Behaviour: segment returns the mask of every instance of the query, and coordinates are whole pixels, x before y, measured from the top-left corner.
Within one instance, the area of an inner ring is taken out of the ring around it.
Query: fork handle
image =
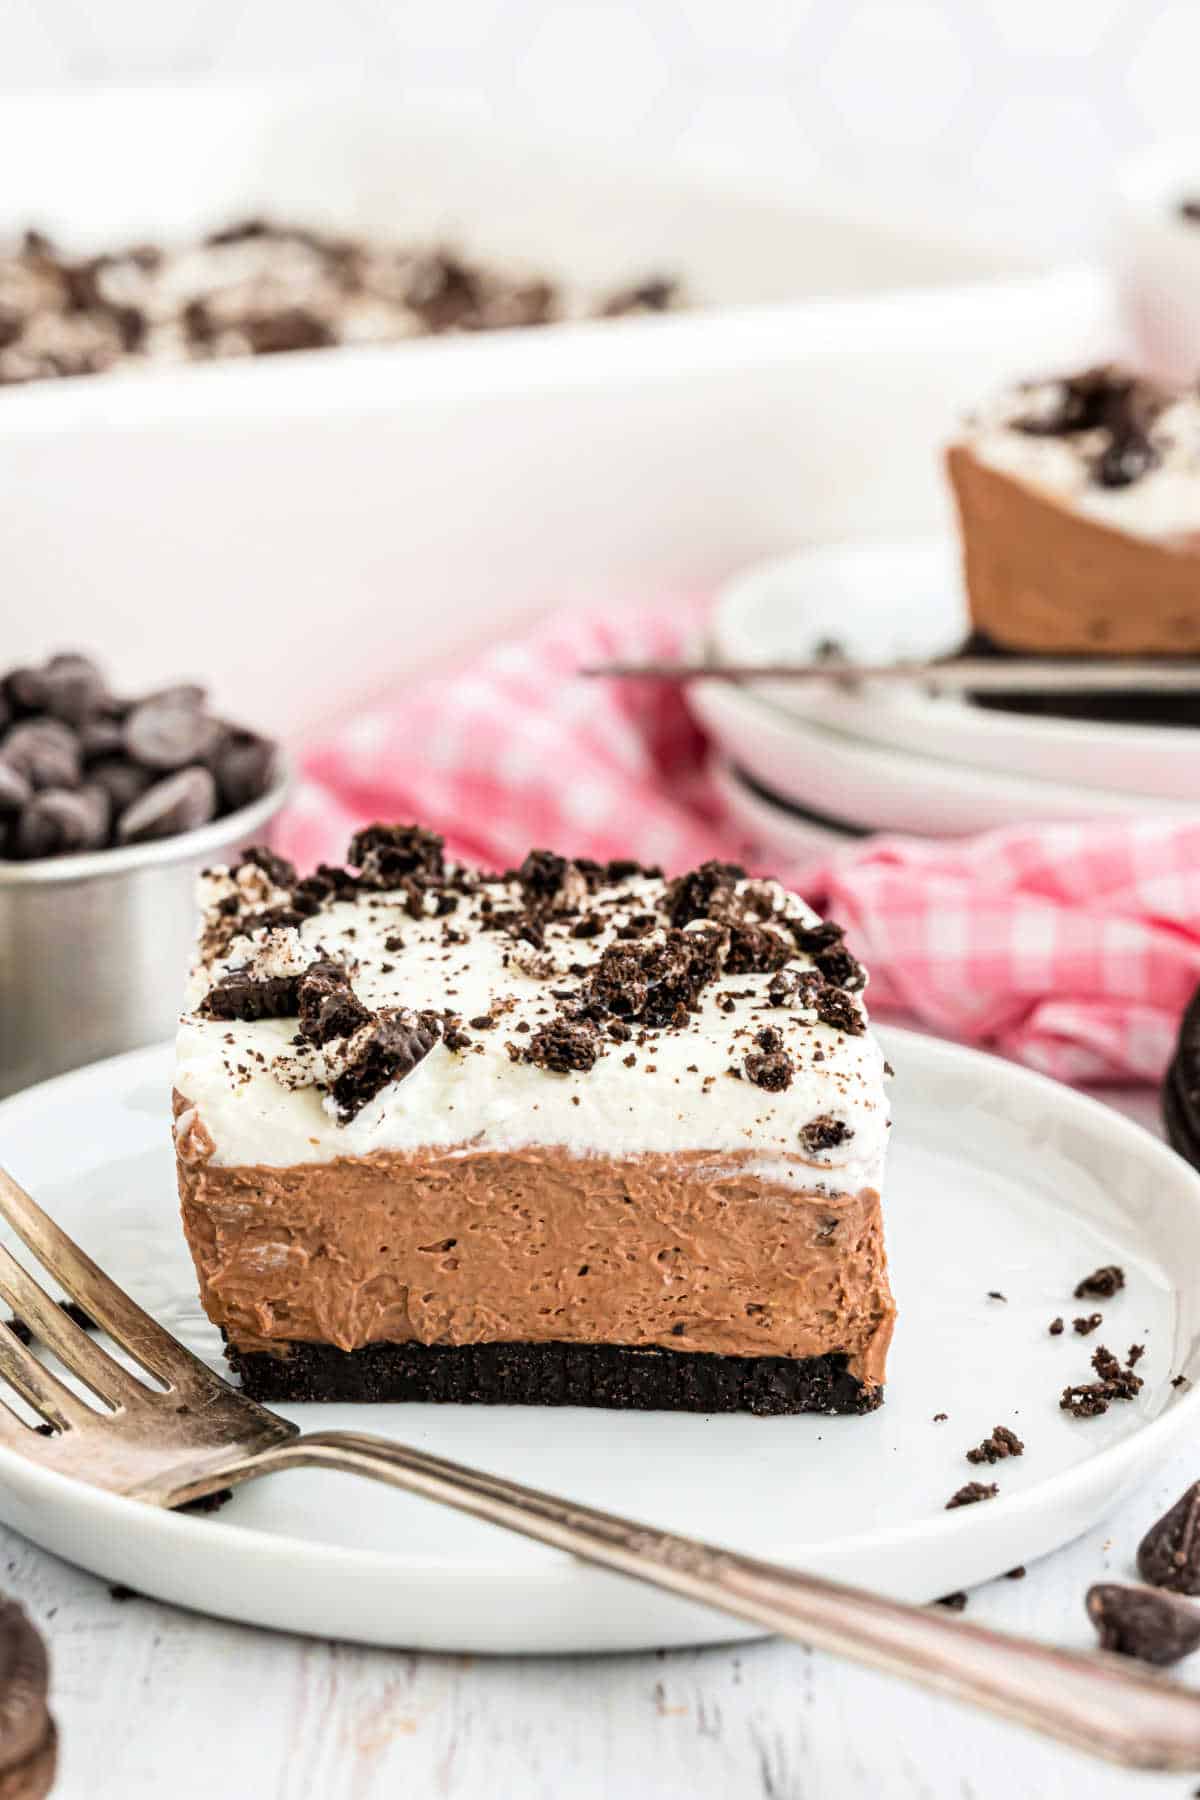
[[[355,1473],[405,1489],[766,1628],[959,1699],[1113,1762],[1146,1769],[1180,1771],[1200,1769],[1200,1696],[1109,1655],[1067,1651],[1016,1637],[644,1525],[367,1434],[329,1431],[289,1439],[172,1498],[172,1502],[290,1467],[317,1466]]]

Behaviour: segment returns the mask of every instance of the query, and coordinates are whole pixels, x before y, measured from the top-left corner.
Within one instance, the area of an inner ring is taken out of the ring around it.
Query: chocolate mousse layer
[[[183,1221],[207,1311],[240,1359],[248,1352],[288,1358],[297,1344],[314,1343],[351,1353],[370,1345],[598,1345],[725,1357],[843,1358],[846,1373],[867,1393],[880,1389],[894,1316],[883,1247],[879,1195],[869,1188],[850,1195],[807,1192],[761,1179],[752,1152],[627,1158],[576,1157],[552,1149],[422,1156],[385,1153],[294,1169],[215,1167],[184,1113],[177,1136]]]
[[[1032,653],[1118,655],[1197,654],[1200,650],[1200,485],[1197,496],[1197,541],[1182,538],[1159,541],[1135,536],[1073,509],[1057,496],[979,460],[969,445],[956,445],[948,451],[947,464],[960,516],[971,624],[1001,648]]]

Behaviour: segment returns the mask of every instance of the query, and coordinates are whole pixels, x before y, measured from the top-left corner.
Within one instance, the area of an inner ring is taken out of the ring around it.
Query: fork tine
[[[55,1302],[4,1245],[0,1244],[0,1296],[72,1373],[82,1380],[100,1399],[114,1405],[128,1404],[147,1397],[149,1390],[102,1349]]]
[[[0,1326],[0,1378],[8,1382],[35,1411],[62,1432],[97,1416],[89,1406],[47,1370],[34,1354],[5,1326]]]
[[[175,1389],[189,1389],[211,1395],[215,1391],[228,1391],[228,1384],[170,1335],[113,1282],[37,1204],[7,1171],[0,1167],[0,1218],[8,1223],[70,1297],[79,1301],[92,1318],[141,1365]]]

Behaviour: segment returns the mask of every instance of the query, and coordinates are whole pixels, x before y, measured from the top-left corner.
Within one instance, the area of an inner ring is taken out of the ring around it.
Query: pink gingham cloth
[[[1200,809],[1195,823],[1164,820],[1013,828],[947,843],[878,836],[806,867],[749,866],[778,875],[847,927],[850,943],[871,969],[873,1010],[900,1009],[933,1031],[995,1049],[1068,1081],[1159,1080],[1171,1053],[1181,1011],[1200,981]],[[359,710],[303,759],[303,782],[280,832],[279,847],[301,865],[342,858],[351,830],[370,819],[417,819],[444,832],[453,854],[491,867],[511,867],[534,844],[601,859],[631,855],[678,871],[710,857],[747,861],[745,842],[725,820],[706,773],[707,747],[678,690],[661,683],[582,680],[575,671],[592,661],[676,656],[693,636],[703,608],[688,601],[661,608],[559,618],[447,675],[405,683],[384,701]]]

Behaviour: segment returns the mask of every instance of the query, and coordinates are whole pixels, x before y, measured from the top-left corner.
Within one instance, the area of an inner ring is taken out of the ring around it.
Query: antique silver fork
[[[70,1317],[8,1249],[0,1245],[0,1295],[62,1365],[99,1400],[101,1411],[42,1363],[10,1328],[0,1325],[0,1375],[43,1422],[39,1430],[0,1399],[0,1445],[57,1472],[145,1504],[169,1508],[271,1473],[304,1466],[339,1469],[392,1484],[787,1636],[898,1675],[1129,1767],[1178,1771],[1200,1769],[1200,1696],[1107,1654],[1063,1651],[640,1524],[367,1434],[328,1431],[308,1434],[236,1391],[133,1302],[1,1168],[0,1215],[54,1280],[160,1387],[152,1387],[120,1363]]]

